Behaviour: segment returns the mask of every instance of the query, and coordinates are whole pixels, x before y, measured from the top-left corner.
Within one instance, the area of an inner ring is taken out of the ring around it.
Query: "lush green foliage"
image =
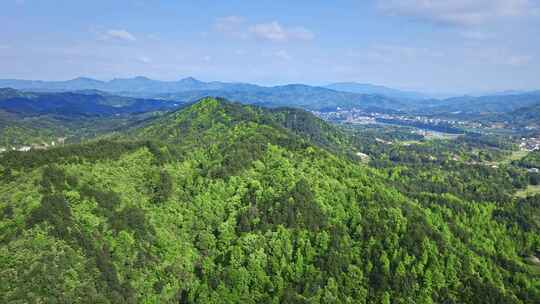
[[[418,193],[427,192],[444,194],[450,193],[466,200],[481,202],[497,202],[501,203],[509,201],[517,189],[525,188],[529,182],[529,176],[525,171],[510,164],[508,160],[512,154],[514,146],[503,139],[490,136],[481,136],[477,134],[466,134],[453,139],[414,140],[402,131],[390,131],[386,129],[360,128],[353,128],[354,136],[353,141],[360,151],[370,156],[371,160],[370,164],[386,174],[393,186],[415,197]]]
[[[535,151],[530,153],[526,156],[520,160],[516,162],[519,165],[528,168],[540,168],[540,151]]]
[[[179,106],[173,102],[159,100],[139,99],[112,95],[99,92],[57,93],[27,93],[15,90],[0,88],[0,148],[5,148],[35,145],[49,144],[61,137],[69,137],[69,141],[74,142],[84,138],[89,138],[140,122],[161,111],[174,109]]]
[[[461,148],[464,156],[471,145],[461,144],[456,148],[441,141],[430,144],[387,148],[369,145],[363,150],[374,158],[374,167],[366,166],[340,152],[357,145],[362,148],[359,136],[350,137],[314,118],[293,110],[268,110],[211,99],[206,99],[183,110],[163,116],[129,132],[130,141],[109,141],[62,147],[44,153],[8,154],[0,159],[4,173],[0,185],[0,298],[3,303],[27,303],[51,302],[70,303],[398,303],[538,303],[540,299],[540,272],[535,260],[540,253],[538,196],[514,202],[506,193],[514,190],[500,175],[509,174],[506,168],[474,174],[449,161]],[[490,196],[492,190],[480,191],[464,190],[462,185],[476,184],[481,188],[501,188],[501,196]],[[446,150],[432,160],[423,158],[424,153]],[[412,160],[404,159],[401,148],[417,154]],[[397,155],[392,166],[385,154]],[[452,176],[463,184],[448,182]],[[407,189],[406,183],[418,183]]]

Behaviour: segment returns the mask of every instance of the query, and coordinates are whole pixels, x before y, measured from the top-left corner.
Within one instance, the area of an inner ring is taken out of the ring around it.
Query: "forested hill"
[[[540,102],[530,106],[520,108],[512,112],[498,115],[494,115],[487,118],[493,121],[503,121],[508,123],[513,126],[531,126],[536,128],[540,127]]]
[[[327,123],[310,113],[303,110],[291,108],[276,108],[272,109],[235,103],[219,98],[204,98],[188,107],[167,114],[156,119],[147,121],[146,125],[142,127],[137,127],[130,133],[140,140],[150,139],[173,143],[181,143],[183,147],[188,147],[190,143],[215,144],[230,135],[237,141],[236,128],[253,127],[260,131],[260,135],[274,143],[281,141],[291,141],[293,137],[295,142],[308,142],[335,152],[339,151],[349,155],[354,149],[351,145],[350,136],[338,128]]]
[[[434,102],[424,109],[420,108],[416,109],[420,111],[424,110],[433,113],[449,113],[458,112],[464,114],[485,114],[508,113],[526,107],[540,103],[540,91],[533,91],[502,95],[491,95],[474,97],[470,96],[454,97]]]
[[[153,113],[172,110],[182,106],[174,102],[160,100],[125,97],[97,91],[50,93],[40,93],[24,92],[8,88],[0,89],[0,148],[7,148],[37,144],[41,145],[45,142],[49,143],[60,137],[67,137],[73,141],[106,133],[145,119]]]
[[[149,121],[109,140],[24,153],[10,152],[0,155],[0,302],[7,303],[435,303],[540,303],[540,281],[538,268],[531,264],[540,252],[538,197],[505,204],[488,202],[471,202],[447,193],[404,193],[392,187],[394,176],[358,163],[322,147],[340,144],[341,132],[305,113],[290,109],[270,110],[208,98],[183,109]]]
[[[113,95],[97,91],[89,92],[38,93],[31,93],[23,92],[7,88],[0,88],[0,110],[18,115],[22,117],[44,115],[58,115],[70,119],[74,117],[105,116],[145,112],[163,110],[170,110],[179,106],[175,103],[161,100],[133,98]]]

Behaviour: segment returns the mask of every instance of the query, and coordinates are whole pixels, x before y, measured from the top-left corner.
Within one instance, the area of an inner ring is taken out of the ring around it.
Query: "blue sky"
[[[341,81],[357,81],[432,92],[475,92],[514,89],[540,89],[540,0],[417,0],[283,1],[279,0],[213,1],[104,0],[82,1],[40,0],[0,0],[0,78],[61,80],[84,76],[106,80],[114,78],[140,75],[163,80],[173,80],[191,76],[205,80],[239,81],[266,84],[298,83],[319,84]]]

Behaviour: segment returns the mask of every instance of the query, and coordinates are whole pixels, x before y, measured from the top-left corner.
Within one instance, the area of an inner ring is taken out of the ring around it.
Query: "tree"
[[[159,172],[159,177],[157,183],[153,187],[152,201],[157,204],[166,202],[170,197],[172,193],[173,188],[173,184],[172,179],[170,175],[167,171],[163,170]]]

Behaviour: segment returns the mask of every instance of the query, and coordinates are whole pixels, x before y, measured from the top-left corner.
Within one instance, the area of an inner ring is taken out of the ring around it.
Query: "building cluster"
[[[530,138],[521,138],[520,148],[523,150],[530,151],[540,151],[540,138],[534,137]]]
[[[65,143],[66,138],[65,137],[61,137],[56,140],[57,141],[52,141],[49,143],[43,142],[40,144],[36,144],[17,146],[8,147],[8,148],[4,147],[0,147],[0,153],[11,151],[27,152],[31,150],[43,150],[60,145],[64,145]]]
[[[477,122],[463,121],[451,119],[445,119],[420,116],[414,116],[398,114],[393,114],[374,112],[367,112],[363,110],[354,108],[352,109],[344,109],[338,108],[334,111],[326,112],[313,111],[312,113],[325,120],[339,122],[355,124],[372,124],[377,122],[377,119],[391,120],[395,120],[410,123],[418,123],[434,125],[446,124],[458,127],[479,128],[486,127],[482,124]]]
[[[424,137],[431,138],[442,138],[450,136],[448,135],[443,134],[445,133],[433,131],[421,129],[417,129],[419,130],[415,130],[411,131],[411,133],[420,135]]]
[[[313,111],[312,113],[320,118],[328,121],[343,122],[356,124],[360,124],[375,123],[374,113],[367,113],[361,110],[353,108],[354,109],[344,109],[338,108],[334,111],[326,112]]]

